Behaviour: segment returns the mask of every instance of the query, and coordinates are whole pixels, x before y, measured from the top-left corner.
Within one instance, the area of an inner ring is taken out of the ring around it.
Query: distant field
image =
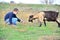
[[[53,40],[51,39],[56,40],[60,40],[60,28],[58,28],[57,23],[53,22],[47,22],[47,26],[45,27],[43,23],[42,27],[38,27],[38,25],[39,25],[37,21],[35,19],[34,23],[29,23],[28,20],[28,16],[33,13],[38,13],[36,12],[46,10],[59,11],[60,13],[60,5],[49,5],[35,4],[1,4],[0,2],[0,40]],[[16,27],[13,27],[9,25],[5,25],[4,20],[4,15],[9,11],[11,11],[15,8],[19,8],[19,14],[18,12],[17,16],[25,21],[25,24],[21,23],[17,23]],[[59,18],[60,20],[60,15]]]

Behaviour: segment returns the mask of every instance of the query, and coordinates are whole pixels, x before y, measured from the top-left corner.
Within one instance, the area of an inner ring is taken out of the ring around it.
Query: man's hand
[[[21,19],[21,21],[19,22],[23,23],[25,21]]]
[[[25,24],[25,21],[23,20],[19,21],[23,24]]]

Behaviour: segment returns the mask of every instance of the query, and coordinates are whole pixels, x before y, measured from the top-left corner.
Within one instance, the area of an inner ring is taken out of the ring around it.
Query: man
[[[11,12],[9,12],[5,15],[4,20],[7,24],[12,25],[16,25],[16,24],[18,20],[18,22],[23,21],[21,20],[18,18],[17,19],[16,13],[17,15],[19,10],[17,8],[13,8],[15,9]]]

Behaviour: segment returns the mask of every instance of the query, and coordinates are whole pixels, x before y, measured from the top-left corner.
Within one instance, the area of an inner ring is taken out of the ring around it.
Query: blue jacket
[[[13,12],[9,12],[5,15],[4,19],[6,22],[6,19],[9,19],[10,24],[12,24],[12,18],[17,18],[18,20],[16,21],[20,22],[21,20],[18,18],[17,17]]]

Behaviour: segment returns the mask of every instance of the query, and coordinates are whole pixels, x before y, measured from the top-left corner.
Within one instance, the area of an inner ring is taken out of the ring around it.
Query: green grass
[[[60,30],[55,24],[55,27],[53,26],[54,24],[52,26],[49,22],[49,25],[48,23],[46,27],[43,25],[42,27],[38,27],[38,24],[37,26],[35,25],[29,26],[31,25],[24,25],[23,27],[23,24],[19,24],[15,27],[17,28],[10,27],[12,26],[6,25],[5,28],[2,24],[0,27],[0,39],[3,40],[1,39],[6,40],[38,40],[39,37],[49,35],[53,35],[57,36],[55,35],[60,36],[60,32],[56,32],[59,31],[60,31]],[[20,30],[15,30],[18,29]]]
[[[60,6],[59,5],[40,5],[40,4],[37,5],[37,4],[34,5],[34,4],[30,4],[29,6],[28,4],[14,4],[14,5],[11,5],[11,4],[0,4],[0,40],[38,40],[39,39],[39,37],[41,38],[42,36],[60,36],[60,28],[58,28],[57,23],[53,23],[53,22],[47,22],[47,26],[45,27],[43,23],[42,27],[38,27],[38,23],[28,23],[24,25],[25,24],[19,23],[17,24],[17,26],[13,28],[12,26],[9,25],[5,25],[4,22],[3,18],[4,18],[5,13],[7,13],[7,11],[11,10],[16,7],[19,8],[20,11],[22,11],[23,10],[23,13],[21,12],[21,14],[20,14],[20,12],[19,12],[19,16],[18,17],[22,17],[20,15],[22,15],[22,14],[27,14],[27,13],[30,13],[28,11],[31,11],[26,9],[27,7],[28,9],[33,8],[31,9],[33,12],[34,10],[45,10],[45,9],[48,9],[48,10],[58,10],[60,12]],[[25,15],[24,15],[24,20],[28,18],[25,18]],[[26,12],[24,13],[24,11],[26,11]],[[25,8],[25,10],[24,9]],[[3,5],[4,5],[4,6]],[[26,10],[27,10],[27,11]]]

